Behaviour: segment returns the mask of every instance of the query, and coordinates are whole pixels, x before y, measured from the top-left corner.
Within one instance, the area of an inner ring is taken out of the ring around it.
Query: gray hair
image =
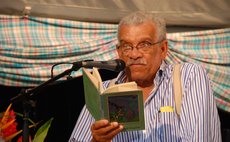
[[[138,11],[133,13],[132,13],[121,19],[120,23],[119,21],[118,30],[118,36],[119,34],[119,33],[121,25],[136,25],[141,24],[149,20],[151,20],[154,24],[156,27],[157,37],[156,37],[158,41],[165,39],[166,39],[166,24],[164,19],[159,17],[156,15],[155,14],[142,11]]]

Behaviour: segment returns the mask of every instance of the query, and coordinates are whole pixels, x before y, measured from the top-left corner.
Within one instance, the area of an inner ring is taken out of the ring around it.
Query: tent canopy
[[[41,17],[64,19],[82,21],[92,22],[111,23],[117,23],[120,19],[122,17],[133,11],[142,10],[149,11],[153,13],[156,13],[165,18],[168,26],[177,26],[200,27],[208,27],[221,28],[230,26],[230,0],[164,0],[100,0],[1,0],[0,9],[0,14],[15,15],[27,15]]]

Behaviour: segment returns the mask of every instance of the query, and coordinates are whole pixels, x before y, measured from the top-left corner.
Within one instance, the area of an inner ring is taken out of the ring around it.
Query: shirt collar
[[[161,65],[159,69],[156,74],[155,78],[153,80],[155,85],[160,85],[158,84],[162,81],[163,77],[165,74],[166,69],[168,65],[166,61],[162,61]]]

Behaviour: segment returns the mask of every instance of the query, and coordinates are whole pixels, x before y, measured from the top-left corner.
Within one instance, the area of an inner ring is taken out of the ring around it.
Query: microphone
[[[125,69],[126,66],[124,61],[120,59],[115,59],[117,60],[103,61],[82,61],[82,67],[90,68],[95,67],[97,68],[110,70],[112,71],[119,72]]]

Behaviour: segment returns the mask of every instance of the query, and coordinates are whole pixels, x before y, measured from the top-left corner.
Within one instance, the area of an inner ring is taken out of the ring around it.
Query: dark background
[[[84,103],[83,85],[82,82],[83,82],[82,77],[78,77],[67,81],[63,81],[50,85],[43,89],[39,93],[34,95],[31,99],[36,102],[36,107],[31,108],[30,118],[37,122],[40,121],[44,122],[48,120],[52,117],[54,118],[53,120],[47,136],[45,142],[56,142],[54,141],[63,142],[67,142],[70,136]],[[4,111],[10,103],[10,99],[14,97],[20,93],[22,87],[16,87],[0,86],[0,112]],[[221,118],[222,132],[222,136],[223,142],[230,142],[230,113],[220,110],[219,109],[220,120]],[[106,80],[115,77],[118,73],[101,69],[99,70],[103,80]],[[20,102],[13,104],[12,108],[17,112],[22,112],[22,105]],[[19,121],[18,128],[22,129],[23,120]],[[29,132],[33,134],[33,129]]]

